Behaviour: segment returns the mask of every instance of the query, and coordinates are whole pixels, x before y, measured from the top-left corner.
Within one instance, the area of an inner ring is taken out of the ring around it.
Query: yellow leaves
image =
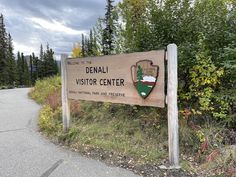
[[[189,91],[187,95],[190,97],[183,97],[188,99],[189,100],[194,99],[195,101],[194,108],[199,109],[197,110],[192,109],[191,111],[193,115],[199,115],[203,114],[207,112],[211,114],[215,117],[221,117],[225,116],[227,112],[225,111],[227,106],[227,104],[224,108],[224,102],[221,102],[217,101],[218,96],[214,93],[216,88],[220,83],[222,75],[223,77],[224,72],[223,68],[218,68],[214,63],[204,48],[196,55],[196,64],[191,68],[189,72],[190,76],[190,80],[191,82],[189,86]]]
[[[81,47],[79,43],[75,43],[77,44],[74,44],[72,51],[72,57],[75,58],[83,56],[82,55],[82,51]]]
[[[197,130],[196,133],[196,135],[201,143],[205,142],[206,140],[204,133],[200,130]]]
[[[40,129],[46,129],[46,127],[51,127],[50,120],[51,118],[52,120],[53,115],[52,108],[51,110],[50,106],[46,105],[45,106],[44,105],[40,111],[39,116],[39,125]]]
[[[38,121],[39,128],[49,135],[57,132],[61,130],[62,129],[62,125],[60,121],[57,121],[58,117],[61,119],[61,116],[62,112],[61,107],[58,107],[55,111],[48,105],[44,105],[41,109],[39,115],[39,123]]]
[[[224,74],[224,70],[221,68],[217,68],[213,63],[211,59],[203,56],[204,55],[200,55],[198,56],[197,57],[197,63],[190,71],[191,81],[194,83],[195,87],[203,86],[207,86],[214,87],[219,83],[220,83],[220,77]]]
[[[202,112],[199,111],[194,109],[191,109],[191,112],[195,115],[202,115]]]

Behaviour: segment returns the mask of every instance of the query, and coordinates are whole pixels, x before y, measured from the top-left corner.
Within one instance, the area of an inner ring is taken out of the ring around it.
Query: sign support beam
[[[70,124],[70,106],[67,93],[68,86],[67,85],[67,74],[66,59],[68,56],[64,54],[62,54],[61,57],[61,74],[62,90],[62,111],[63,131],[66,132],[69,130]]]
[[[177,96],[178,78],[177,73],[177,48],[176,44],[169,44],[167,47],[168,70],[168,79],[167,92],[168,122],[168,134],[169,154],[169,158],[170,168],[176,169],[180,168],[179,163],[179,136],[178,127],[179,129],[178,122],[178,117]]]

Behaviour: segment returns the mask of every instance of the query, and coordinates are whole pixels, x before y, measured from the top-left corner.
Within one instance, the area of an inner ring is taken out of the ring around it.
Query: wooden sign
[[[97,101],[116,103],[122,103],[126,104],[148,106],[163,107],[165,106],[164,81],[164,64],[165,50],[158,51],[155,51],[126,54],[106,56],[71,59],[66,59],[67,87],[68,99]]]
[[[165,50],[155,51],[120,55],[71,59],[66,59],[66,55],[62,55],[61,61],[61,66],[62,70],[61,74],[62,78],[62,101],[63,123],[63,128],[66,133],[69,130],[70,124],[70,104],[69,99],[73,99],[97,101],[117,103],[121,103],[137,105],[148,106],[164,107],[165,103],[164,85],[164,67]],[[179,169],[179,144],[178,121],[177,89],[178,85],[177,64],[177,46],[174,44],[168,44],[167,49],[168,71],[167,95],[168,123],[168,134],[169,156],[170,169]]]

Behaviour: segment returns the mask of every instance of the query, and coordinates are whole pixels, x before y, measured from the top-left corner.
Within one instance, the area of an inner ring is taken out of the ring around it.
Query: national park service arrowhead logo
[[[154,63],[150,60],[141,60],[131,67],[131,73],[134,85],[136,88],[140,96],[144,99],[148,97],[148,96],[152,91],[156,84],[158,78],[159,70],[159,66],[155,65],[152,64]]]

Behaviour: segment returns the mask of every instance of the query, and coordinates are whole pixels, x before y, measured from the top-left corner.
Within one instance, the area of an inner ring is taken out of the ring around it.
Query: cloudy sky
[[[4,14],[7,31],[11,33],[15,50],[14,49],[15,54],[18,50],[25,53],[25,55],[35,52],[37,55],[39,52],[39,47],[41,43],[45,46],[47,42],[48,42],[58,56],[60,53],[70,53],[72,49],[73,43],[80,41],[82,33],[88,33],[89,29],[94,26],[98,17],[103,17],[105,12],[106,0],[0,0],[0,13]]]

